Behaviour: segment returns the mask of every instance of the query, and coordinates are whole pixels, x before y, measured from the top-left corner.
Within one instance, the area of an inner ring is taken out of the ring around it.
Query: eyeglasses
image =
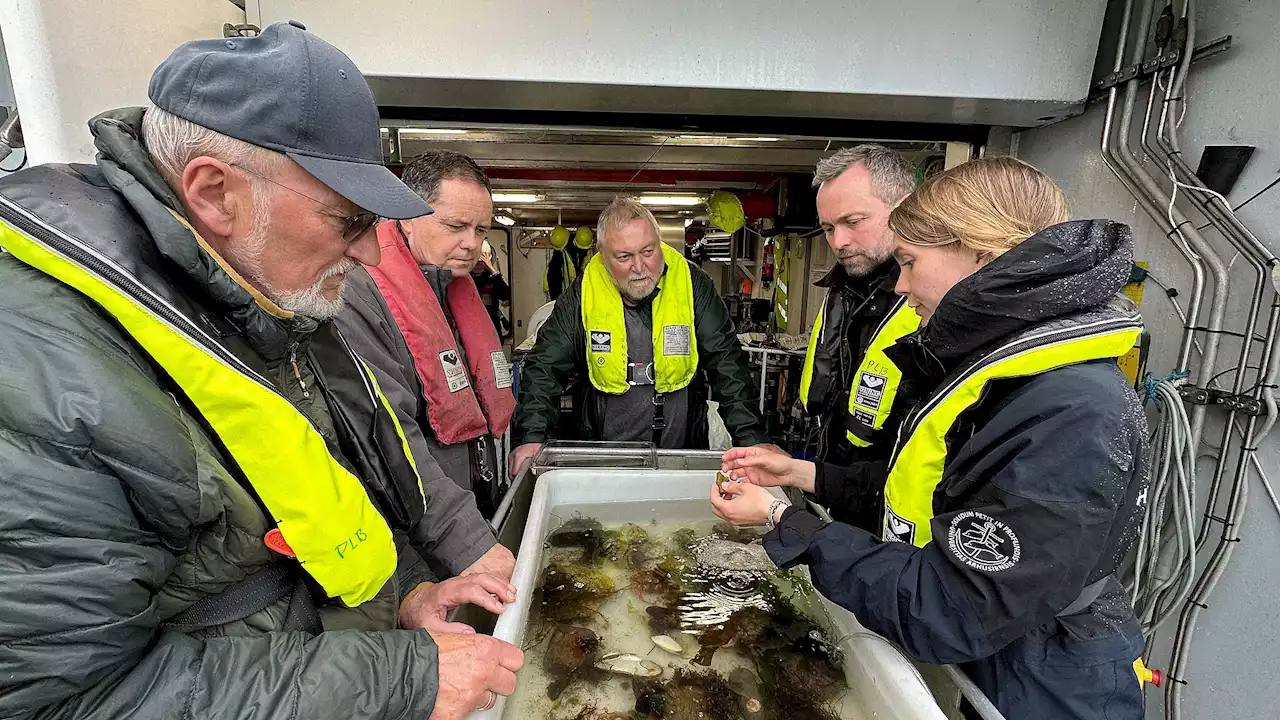
[[[340,209],[314,198],[309,195],[259,173],[242,165],[228,163],[246,173],[298,195],[337,213],[344,221],[344,227],[342,233],[343,240],[349,243],[358,240],[378,222],[379,218],[377,214],[365,211],[352,215],[348,215]]]

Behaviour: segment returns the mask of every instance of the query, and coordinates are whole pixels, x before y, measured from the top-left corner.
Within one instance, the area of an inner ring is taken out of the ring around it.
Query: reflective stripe
[[[362,483],[333,458],[323,437],[287,399],[220,359],[172,325],[150,312],[126,292],[30,237],[0,221],[0,244],[24,263],[72,287],[101,306],[177,384],[213,430],[263,502],[304,568],[330,596],[341,598],[350,607],[373,598],[394,573],[397,557],[390,529],[369,498]]]
[[[653,348],[656,392],[667,393],[686,387],[695,375],[698,362],[691,270],[688,263],[678,251],[663,242],[662,247],[666,268],[658,285],[661,290],[652,303]],[[627,372],[627,335],[621,294],[611,279],[600,255],[595,255],[588,263],[583,273],[581,315],[586,337],[587,364],[592,385],[603,393],[622,394],[630,389]]]
[[[800,391],[800,398],[805,411],[810,413],[810,394],[815,370],[816,356],[824,328],[824,318],[830,291],[828,290],[820,307],[810,334],[802,373]]]
[[[400,442],[404,455],[413,470],[419,491],[422,495],[424,506],[427,501],[420,474],[405,434],[394,409],[389,400],[383,393],[372,370],[363,359],[356,357],[372,386],[372,390],[391,419]]]
[[[1134,319],[1116,330],[1116,322],[1100,323],[1108,329],[1096,329],[1083,336],[1075,334],[1080,328],[1045,333],[1029,338],[1022,338],[994,352],[978,363],[931,400],[913,421],[907,437],[894,458],[885,488],[885,511],[881,534],[885,540],[909,542],[921,547],[930,543],[934,493],[943,478],[947,453],[946,437],[958,416],[981,399],[989,382],[993,380],[1031,376],[1091,360],[1117,358],[1132,348],[1142,330]],[[1032,341],[1031,346],[1009,355],[1007,350]]]
[[[847,438],[855,447],[871,447],[873,431],[881,429],[890,413],[902,375],[901,370],[885,355],[885,351],[901,338],[919,329],[921,319],[902,297],[877,329],[855,374],[849,392]]]

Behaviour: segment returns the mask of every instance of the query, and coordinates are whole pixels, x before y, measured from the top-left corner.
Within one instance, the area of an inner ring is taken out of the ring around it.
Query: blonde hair
[[[1050,226],[1068,221],[1069,217],[1066,198],[1062,190],[1045,174],[1028,164],[1011,157],[990,157],[969,162],[933,176],[891,212],[888,223],[891,230],[903,241],[912,245],[937,247],[958,243],[988,259],[996,257]]]
[[[614,199],[600,215],[597,224],[597,233],[600,247],[604,247],[607,243],[608,237],[615,231],[638,219],[643,219],[651,226],[656,236],[660,238],[661,233],[657,220],[650,210],[634,198],[619,196]]]

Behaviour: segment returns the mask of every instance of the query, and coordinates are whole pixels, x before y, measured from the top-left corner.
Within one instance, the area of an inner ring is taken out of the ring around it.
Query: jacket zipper
[[[307,399],[311,397],[306,384],[302,377],[297,361],[297,350],[299,346],[299,342],[293,342],[290,347],[289,361],[294,375],[302,391],[303,397]]]
[[[117,267],[111,261],[77,240],[33,217],[7,198],[0,196],[0,218],[17,229],[53,251],[108,282],[144,307],[148,311],[176,329],[204,351],[273,392],[284,397],[277,388],[229,351],[217,344],[196,324],[130,275]]]

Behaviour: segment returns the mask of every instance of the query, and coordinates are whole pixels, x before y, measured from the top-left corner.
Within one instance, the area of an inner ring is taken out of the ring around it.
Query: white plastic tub
[[[602,505],[609,503],[708,499],[715,472],[696,471],[566,469],[546,472],[538,478],[512,581],[519,590],[517,600],[499,619],[493,633],[494,637],[523,646],[530,601],[543,560],[543,540],[551,526],[551,510],[563,506]],[[823,604],[832,621],[844,655],[847,682],[853,695],[859,699],[865,717],[899,720],[947,720],[913,665],[883,638],[862,628],[851,613],[823,599]],[[472,713],[474,720],[497,720],[503,717],[507,698],[500,698],[492,710]]]

